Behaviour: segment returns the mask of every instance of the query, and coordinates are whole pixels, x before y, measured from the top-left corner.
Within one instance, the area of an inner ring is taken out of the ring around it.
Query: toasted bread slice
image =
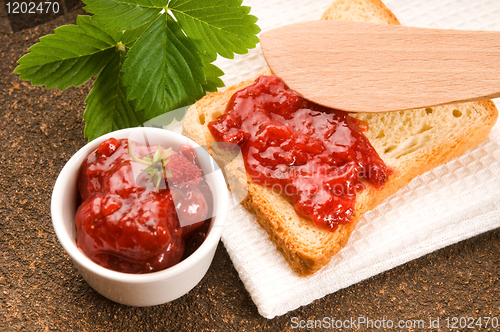
[[[276,246],[282,253],[292,269],[300,276],[308,276],[322,268],[347,242],[356,225],[364,213],[374,208],[417,176],[451,160],[484,141],[487,137],[497,118],[498,112],[492,101],[485,101],[442,106],[431,108],[388,113],[360,113],[352,115],[369,124],[369,129],[365,134],[387,165],[395,170],[386,185],[380,191],[370,185],[356,197],[355,211],[351,223],[339,226],[334,232],[318,227],[311,221],[298,216],[293,206],[286,198],[266,187],[253,183],[243,167],[230,162],[233,158],[228,152],[218,149],[213,143],[214,139],[207,127],[208,123],[224,113],[226,105],[233,94],[253,82],[254,78],[231,87],[224,91],[210,94],[200,100],[189,109],[183,121],[183,133],[201,145],[210,144],[211,153],[217,161],[226,166],[226,175],[233,180],[248,185],[248,194],[242,203],[244,207],[255,214],[260,225],[265,229]],[[337,19],[375,22],[389,24],[399,24],[395,16],[378,0],[338,0],[323,14],[323,19]]]

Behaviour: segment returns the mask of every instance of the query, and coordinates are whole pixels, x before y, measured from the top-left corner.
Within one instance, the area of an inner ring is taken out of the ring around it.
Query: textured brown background
[[[365,315],[371,319],[423,319],[427,322],[430,317],[441,317],[441,330],[445,332],[444,319],[451,316],[463,317],[500,316],[500,229],[495,230],[448,247],[328,296],[271,321],[261,317],[239,278],[222,244],[218,248],[213,264],[202,282],[185,296],[171,303],[149,308],[137,308],[120,305],[107,300],[91,289],[79,274],[58,242],[51,225],[50,208],[50,196],[56,178],[66,161],[84,144],[82,116],[85,97],[91,88],[89,84],[61,92],[32,86],[12,73],[17,61],[39,37],[52,32],[56,26],[75,22],[77,13],[83,13],[82,9],[77,9],[42,26],[12,34],[2,6],[0,17],[0,331],[264,331],[290,331],[292,316],[307,320],[334,317],[342,320]]]

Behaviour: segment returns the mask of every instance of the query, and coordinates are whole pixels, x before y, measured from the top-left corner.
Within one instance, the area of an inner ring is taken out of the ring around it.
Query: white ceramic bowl
[[[169,302],[185,294],[198,284],[205,274],[211,263],[220,238],[229,201],[226,183],[221,171],[215,162],[206,151],[200,148],[196,149],[201,169],[205,173],[204,177],[212,191],[214,199],[214,216],[207,237],[201,246],[190,256],[176,265],[161,271],[145,274],[130,274],[113,271],[100,266],[89,259],[76,245],[76,237],[75,216],[77,208],[77,175],[84,158],[102,142],[111,137],[119,139],[146,136],[151,145],[159,144],[177,149],[184,143],[194,147],[200,147],[196,143],[184,136],[167,130],[155,128],[142,128],[138,127],[116,131],[105,135],[89,143],[79,150],[65,165],[58,177],[52,193],[51,210],[53,226],[60,242],[86,281],[98,292],[112,301],[133,306],[150,306]]]

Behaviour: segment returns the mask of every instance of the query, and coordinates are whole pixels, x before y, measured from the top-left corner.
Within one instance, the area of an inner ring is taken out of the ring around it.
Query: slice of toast
[[[369,185],[357,196],[354,215],[350,224],[341,225],[333,232],[314,225],[312,221],[299,217],[289,201],[269,188],[253,183],[241,164],[230,163],[233,157],[224,150],[217,149],[212,136],[207,127],[208,123],[224,113],[226,105],[233,94],[253,82],[255,77],[223,91],[210,94],[200,100],[189,109],[183,121],[183,133],[201,145],[209,144],[212,155],[220,165],[226,165],[226,176],[232,180],[248,185],[248,194],[241,204],[256,215],[259,224],[265,229],[276,246],[282,253],[292,269],[300,276],[308,276],[322,268],[347,242],[357,223],[364,213],[374,208],[417,176],[453,159],[486,139],[497,118],[498,112],[492,101],[473,102],[422,109],[388,113],[360,113],[352,115],[369,124],[369,129],[365,134],[386,164],[396,171],[381,191]],[[325,12],[322,18],[361,21],[390,24],[400,24],[392,13],[380,0],[338,0]]]

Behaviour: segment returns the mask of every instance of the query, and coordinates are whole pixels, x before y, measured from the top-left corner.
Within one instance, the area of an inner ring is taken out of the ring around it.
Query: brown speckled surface
[[[440,317],[441,331],[447,331],[445,317],[463,317],[500,316],[500,229],[495,230],[448,247],[320,299],[307,306],[271,320],[261,317],[239,278],[223,246],[219,245],[213,264],[202,282],[185,296],[171,303],[147,308],[137,308],[120,305],[107,300],[91,289],[79,274],[58,242],[51,225],[50,208],[51,191],[58,173],[71,155],[84,145],[82,115],[85,97],[90,88],[89,84],[61,92],[32,86],[12,73],[17,61],[39,37],[52,32],[56,26],[75,22],[76,10],[42,26],[12,34],[1,8],[0,13],[0,307],[0,331],[268,331],[292,331],[292,317],[305,320],[332,317],[343,320],[363,316],[375,320],[424,320],[427,331],[429,317]]]

